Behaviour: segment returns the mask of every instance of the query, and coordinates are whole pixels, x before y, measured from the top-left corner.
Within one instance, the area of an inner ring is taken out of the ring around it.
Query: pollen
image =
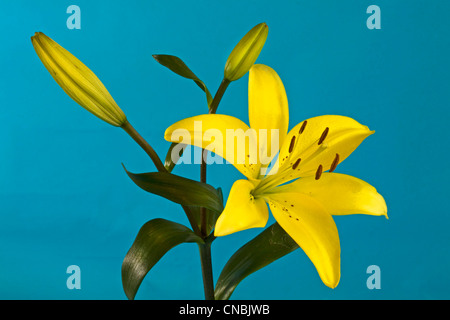
[[[301,158],[298,158],[292,167],[293,171],[294,170],[297,168],[301,161]]]
[[[326,127],[326,128],[323,132],[320,138],[319,137],[318,145],[321,145],[325,139],[329,131],[329,127]]]
[[[295,143],[296,136],[294,135],[291,140],[289,148],[289,153],[291,153],[293,151]]]
[[[322,174],[323,167],[321,166],[323,165],[319,165],[319,166],[316,172],[315,176],[315,180],[319,180]]]
[[[339,154],[336,153],[336,155],[331,165],[329,172],[333,172],[336,168],[339,162]]]
[[[300,129],[299,130],[299,134],[302,134],[305,129],[305,128],[307,124],[307,120],[305,120],[302,125]]]

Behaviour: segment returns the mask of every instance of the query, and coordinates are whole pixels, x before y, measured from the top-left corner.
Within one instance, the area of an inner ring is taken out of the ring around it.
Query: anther
[[[307,124],[307,120],[305,120],[302,125],[300,129],[299,130],[299,134],[303,133],[303,131],[304,131]]]
[[[319,180],[321,176],[323,167],[321,166],[323,165],[319,165],[319,166],[316,172],[315,179],[315,180]]]
[[[297,168],[301,161],[301,158],[298,158],[292,167],[293,171],[294,170]]]
[[[295,135],[294,135],[291,140],[289,148],[289,152],[290,154],[293,150],[295,143],[295,139],[296,139]]]
[[[336,155],[331,165],[329,172],[333,172],[336,168],[339,162],[339,154],[336,153]]]
[[[318,142],[318,145],[322,144],[326,137],[329,131],[329,129],[327,126],[326,128],[323,132]]]

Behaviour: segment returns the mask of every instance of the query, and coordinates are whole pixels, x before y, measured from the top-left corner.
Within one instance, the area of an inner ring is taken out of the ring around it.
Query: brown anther
[[[305,128],[307,124],[307,120],[305,120],[302,125],[300,129],[299,130],[299,134],[302,134],[305,129]]]
[[[294,170],[297,168],[301,161],[301,158],[298,158],[292,167],[293,171]]]
[[[316,172],[315,176],[315,180],[319,180],[321,176],[323,167],[321,166],[323,165],[319,165],[319,166]]]
[[[295,139],[296,139],[295,135],[294,135],[291,140],[289,148],[289,152],[290,154],[293,150],[295,143]]]
[[[326,137],[329,131],[329,129],[327,126],[326,128],[323,132],[320,138],[319,137],[318,145],[322,144]]]
[[[333,172],[336,168],[339,162],[339,154],[336,153],[336,155],[331,165],[329,172]]]

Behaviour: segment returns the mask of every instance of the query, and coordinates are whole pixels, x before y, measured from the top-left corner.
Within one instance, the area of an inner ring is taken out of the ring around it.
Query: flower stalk
[[[122,129],[146,152],[151,159],[154,164],[159,172],[165,172],[167,171],[164,165],[159,157],[151,146],[135,129],[129,122],[127,119],[121,126]]]
[[[205,296],[205,300],[214,300],[214,285],[212,269],[211,254],[211,244],[214,238],[208,238],[208,234],[206,234],[206,208],[202,207],[200,210],[201,227],[200,231],[202,236],[205,240],[209,239],[205,245],[199,245],[200,251],[201,263],[204,286]],[[222,98],[231,81],[224,78],[219,87],[209,108],[209,114],[215,114]],[[207,177],[207,165],[205,160],[208,154],[207,150],[202,149],[202,160],[200,170],[200,182],[206,183]]]
[[[199,244],[199,249],[201,261],[201,265],[203,282],[204,288],[205,300],[215,300],[214,291],[214,284],[212,268],[211,249],[211,242],[206,240],[204,244]]]

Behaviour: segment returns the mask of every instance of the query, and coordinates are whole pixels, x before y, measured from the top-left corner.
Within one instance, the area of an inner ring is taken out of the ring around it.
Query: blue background
[[[290,105],[291,127],[309,117],[325,114],[339,114],[352,117],[376,131],[337,170],[360,178],[374,185],[386,199],[390,219],[359,215],[335,217],[341,240],[342,274],[340,284],[333,290],[324,286],[312,264],[300,249],[245,279],[233,294],[233,299],[448,299],[450,282],[448,181],[449,171],[448,131],[449,108],[450,4],[446,1],[312,1],[76,1],[1,1],[0,8],[1,50],[0,104],[1,108],[0,151],[0,299],[126,299],[121,282],[121,264],[140,227],[150,219],[160,217],[188,224],[180,206],[141,190],[125,175],[121,162],[132,172],[153,172],[154,167],[145,154],[124,132],[97,119],[68,98],[49,75],[34,52],[30,38],[36,31],[44,32],[78,57],[96,73],[135,127],[163,158],[169,145],[163,138],[164,129],[179,119],[206,112],[204,94],[193,82],[179,77],[153,60],[152,54],[171,54],[179,57],[215,92],[222,79],[225,61],[235,44],[254,25],[265,21],[269,27],[269,36],[258,61],[274,68],[284,81]],[[203,299],[198,248],[193,244],[183,244],[170,251],[147,275],[137,295],[136,299]],[[215,279],[231,254],[260,231],[250,230],[217,239],[212,246]],[[247,120],[247,76],[229,86],[218,111]],[[233,182],[242,176],[230,165],[208,167],[208,183],[223,188],[226,197]],[[81,30],[68,30],[66,8],[73,3],[81,7]],[[366,28],[367,7],[372,4],[381,7],[381,31]],[[81,290],[68,290],[66,268],[73,263],[81,268]],[[366,267],[374,264],[381,268],[381,290],[368,290]],[[173,173],[199,179],[199,165],[181,165]]]

